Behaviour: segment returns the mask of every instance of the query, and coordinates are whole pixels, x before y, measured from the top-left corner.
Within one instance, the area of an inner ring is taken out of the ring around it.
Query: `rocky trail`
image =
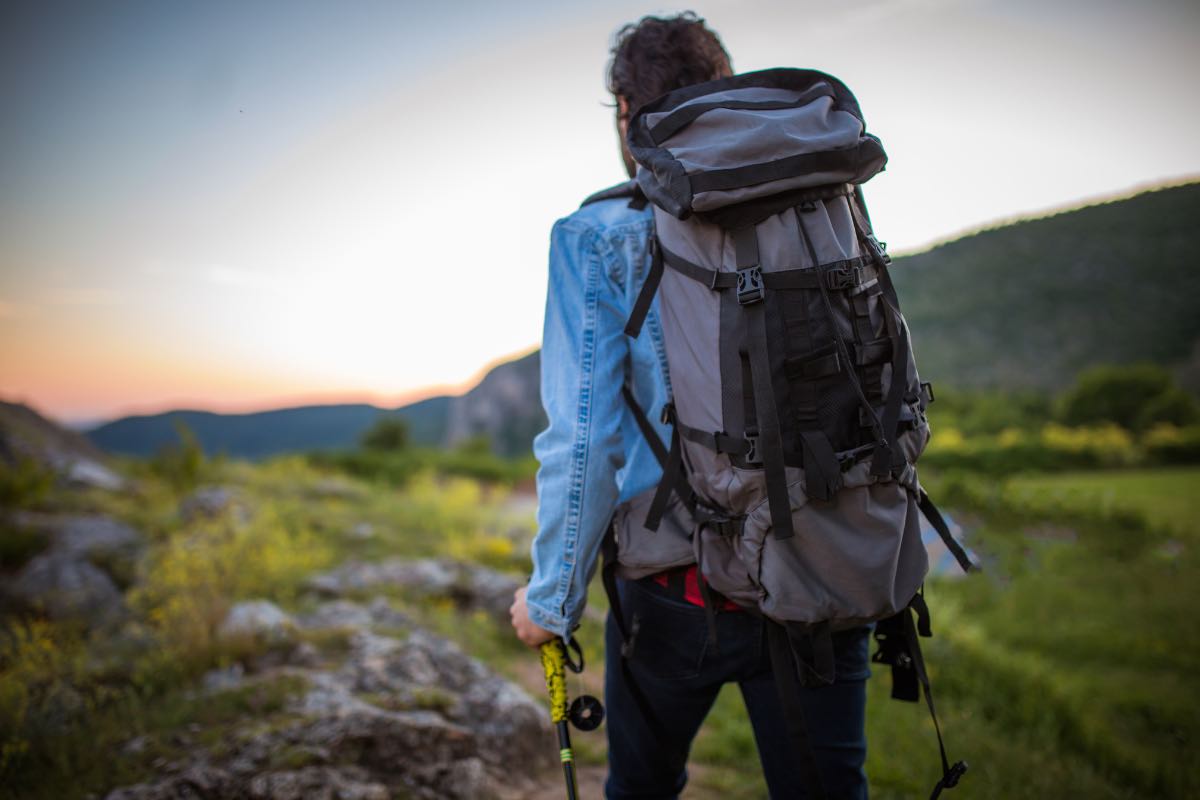
[[[191,691],[202,703],[238,692],[250,698],[248,712],[216,731],[186,720],[178,730],[130,736],[114,758],[158,752],[164,739],[172,744],[166,757],[153,759],[153,777],[91,797],[108,800],[382,800],[394,798],[558,798],[564,796],[555,736],[543,701],[544,685],[537,654],[518,654],[509,662],[515,681],[499,674],[451,640],[423,626],[404,610],[435,604],[455,609],[455,620],[481,616],[505,631],[516,579],[482,566],[446,559],[389,558],[375,561],[350,560],[308,578],[295,608],[290,611],[265,598],[234,603],[216,633],[236,659],[224,668],[210,671]],[[101,514],[20,513],[9,523],[41,534],[49,545],[0,586],[5,606],[33,609],[52,620],[77,620],[94,629],[115,630],[132,616],[121,589],[145,545],[138,531]],[[228,499],[210,486],[183,503],[187,513],[219,513]],[[580,778],[584,797],[602,797],[603,768],[582,766]],[[265,710],[253,711],[259,695],[281,695],[284,701]],[[598,691],[599,670],[590,670],[588,691]]]
[[[258,655],[206,675],[202,691],[216,693],[287,680],[299,686],[281,712],[264,719],[247,719],[235,737],[214,751],[199,751],[163,766],[155,780],[110,791],[104,800],[174,800],[178,798],[381,800],[388,798],[557,798],[563,796],[555,738],[543,704],[534,699],[541,686],[540,666],[533,655],[518,669],[520,685],[496,673],[450,640],[425,629],[394,607],[385,592],[401,589],[409,595],[452,601],[464,612],[483,610],[501,620],[516,585],[511,578],[478,566],[451,561],[390,559],[376,563],[350,562],[310,578],[308,588],[322,598],[305,613],[290,614],[265,599],[241,603],[231,609],[219,632],[228,640],[252,643]],[[581,777],[586,797],[602,796],[603,769],[585,768]]]

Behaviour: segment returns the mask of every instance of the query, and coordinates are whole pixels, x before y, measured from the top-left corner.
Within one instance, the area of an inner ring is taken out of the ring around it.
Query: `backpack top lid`
[[[644,194],[663,210],[682,220],[697,212],[711,212],[787,192],[825,186],[862,183],[885,168],[886,156],[879,140],[866,132],[858,101],[841,81],[820,71],[778,68],[732,76],[672,91],[642,106],[632,118],[627,136],[631,154],[641,167],[636,178]]]

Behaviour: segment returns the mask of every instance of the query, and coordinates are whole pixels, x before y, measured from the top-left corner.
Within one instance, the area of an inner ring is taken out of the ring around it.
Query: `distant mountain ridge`
[[[1200,273],[1193,233],[1200,214],[1200,183],[1191,183],[977,232],[922,253],[896,258],[891,271],[911,330],[922,377],[939,385],[1060,390],[1082,369],[1098,363],[1156,362],[1174,369],[1186,387],[1200,392],[1200,316],[1192,307],[1200,292]],[[175,438],[169,417],[180,414],[208,449],[251,458],[287,451],[350,446],[384,409],[368,405],[306,407],[239,416],[187,411],[117,420],[87,432],[93,441],[108,451],[144,455]],[[435,397],[396,410],[409,421],[414,442],[448,446],[480,433],[488,436],[500,454],[524,454],[546,422],[539,398],[539,351],[491,369],[474,389],[459,397]]]
[[[395,413],[407,420],[413,444],[428,446],[451,446],[480,434],[489,438],[498,454],[515,456],[527,451],[533,435],[545,425],[538,394],[539,355],[538,351],[491,369],[475,388],[460,396],[437,396],[391,410],[369,404],[334,404],[305,406],[239,414],[230,414],[196,410],[173,410],[157,414],[129,416],[108,422],[83,432],[92,443],[111,453],[145,457],[176,441],[175,420],[185,423],[208,454],[223,452],[234,457],[256,459],[287,452],[351,448],[380,415]]]

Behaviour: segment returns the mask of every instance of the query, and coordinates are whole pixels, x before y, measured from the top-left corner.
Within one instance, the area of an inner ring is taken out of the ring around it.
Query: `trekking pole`
[[[540,653],[551,704],[551,719],[556,728],[567,793],[568,800],[578,800],[578,790],[573,749],[571,745],[568,722],[586,732],[599,726],[603,718],[603,707],[596,698],[585,695],[578,697],[568,708],[565,671],[569,667],[575,674],[583,670],[582,650],[573,637],[568,644],[577,653],[578,661],[571,660],[566,644],[558,637],[540,645]]]

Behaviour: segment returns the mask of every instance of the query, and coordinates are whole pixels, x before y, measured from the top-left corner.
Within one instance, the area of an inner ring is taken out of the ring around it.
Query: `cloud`
[[[275,275],[260,271],[224,265],[211,265],[204,272],[205,278],[218,285],[236,288],[249,288],[274,292],[282,288],[280,281]]]
[[[53,305],[82,306],[91,306],[114,305],[123,302],[124,297],[120,291],[105,287],[66,287],[49,290],[45,298],[46,302]]]
[[[20,304],[5,300],[0,297],[0,320],[19,319],[26,319],[34,317],[38,315],[40,310],[36,305],[30,304]]]

